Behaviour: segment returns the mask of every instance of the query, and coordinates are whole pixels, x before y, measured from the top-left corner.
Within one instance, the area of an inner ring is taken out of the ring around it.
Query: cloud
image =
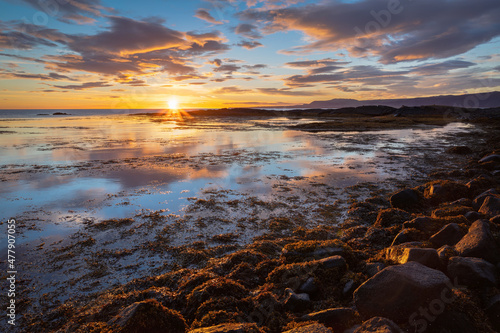
[[[75,80],[67,76],[51,72],[52,73],[46,74],[30,74],[22,72],[0,72],[0,77],[8,79],[14,79],[19,78],[30,79],[51,80],[64,80],[75,81]]]
[[[290,30],[298,30],[308,36],[309,43],[284,51],[289,54],[339,50],[347,48],[352,56],[362,57],[372,55],[377,56],[380,62],[387,64],[401,61],[445,58],[461,54],[489,41],[500,34],[500,2],[496,0],[456,0],[452,3],[448,0],[425,0],[400,2],[383,0],[364,0],[355,2],[333,1],[323,2],[302,6],[268,10],[248,9],[239,13],[240,19],[261,24],[260,30],[267,34]]]
[[[214,68],[213,71],[216,72],[221,72],[227,74],[231,74],[236,71],[238,71],[241,67],[236,65],[230,64],[225,64]]]
[[[242,23],[237,26],[234,30],[235,33],[243,36],[250,39],[259,39],[263,37],[258,30],[258,27],[252,24],[244,23]]]
[[[443,62],[431,64],[427,64],[416,67],[412,69],[413,73],[421,75],[436,75],[447,74],[451,70],[463,68],[466,68],[477,65],[476,64],[468,61],[456,60],[451,60]]]
[[[213,93],[216,94],[241,94],[250,92],[253,90],[247,89],[242,89],[238,87],[234,86],[226,86],[228,87],[224,87],[214,90]]]
[[[64,22],[89,23],[96,21],[91,17],[102,17],[102,11],[113,12],[113,9],[102,6],[100,0],[65,0],[61,1],[59,0],[55,1],[25,0],[21,0],[25,3],[40,11],[41,11],[50,16],[56,17],[60,20]]]
[[[303,91],[293,90],[289,88],[257,88],[258,91],[264,94],[269,95],[273,95],[294,96],[311,96],[320,95],[323,94],[317,91]]]
[[[258,47],[263,46],[263,44],[257,41],[243,41],[237,44],[237,46],[239,46],[243,47],[247,49],[253,49]]]
[[[157,22],[138,21],[130,18],[112,16],[108,18],[111,22],[111,26],[108,31],[103,31],[94,35],[80,36],[74,36],[73,41],[68,45],[71,49],[82,54],[93,54],[97,53],[104,54],[125,55],[129,54],[142,53],[173,48],[188,48],[189,45],[185,39],[183,33],[168,28]]]
[[[198,9],[195,14],[194,16],[210,23],[220,25],[218,24],[223,24],[223,22],[215,19],[207,10],[203,9]]]
[[[89,89],[94,88],[107,87],[112,86],[106,82],[99,81],[97,82],[87,82],[80,85],[66,85],[64,86],[54,85],[52,86],[58,88],[62,89],[81,90]]]

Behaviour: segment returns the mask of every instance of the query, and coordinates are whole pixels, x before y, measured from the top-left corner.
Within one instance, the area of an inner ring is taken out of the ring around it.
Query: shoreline
[[[43,331],[116,331],[129,329],[135,325],[146,325],[140,319],[141,313],[153,313],[171,321],[188,331],[204,327],[200,332],[223,332],[238,326],[245,332],[280,332],[316,321],[334,329],[346,329],[370,319],[354,300],[355,290],[368,280],[382,267],[409,266],[403,261],[419,248],[426,249],[426,255],[436,259],[428,239],[446,225],[456,223],[458,234],[465,235],[473,222],[462,216],[470,207],[477,192],[498,186],[498,163],[494,161],[478,163],[480,159],[498,149],[498,130],[493,125],[487,130],[489,139],[481,151],[458,145],[450,151],[462,162],[446,171],[428,176],[430,182],[440,179],[444,191],[435,198],[431,188],[439,183],[412,186],[420,203],[413,207],[401,211],[391,206],[389,193],[381,192],[377,195],[352,201],[345,221],[340,225],[320,223],[312,228],[301,226],[300,220],[268,219],[265,225],[255,225],[259,229],[269,230],[243,247],[236,242],[238,234],[220,234],[213,237],[214,246],[199,242],[173,247],[161,237],[147,245],[151,251],[166,251],[176,258],[177,264],[167,265],[155,275],[137,279],[119,286],[44,309],[44,315],[25,318],[32,329]],[[488,283],[487,299],[477,303],[485,292],[478,293],[476,286],[463,290],[454,287],[453,292],[457,299],[450,304],[442,316],[464,316],[467,325],[471,325],[479,332],[489,332],[486,303],[493,299],[499,288]],[[77,238],[77,242],[59,246],[58,260],[66,260],[96,242],[91,233]],[[94,232],[109,232],[113,229],[121,230],[134,222],[125,218],[88,223],[86,230]],[[86,263],[93,267],[89,275],[94,278],[108,274],[100,259],[128,256],[128,251],[104,252]],[[413,229],[410,222],[420,215],[431,216],[431,225],[428,230]],[[486,181],[476,181],[478,187],[468,191],[463,185],[483,173],[488,176]],[[396,238],[420,243],[410,243],[409,247],[389,247]],[[217,209],[217,201],[212,202],[198,201],[200,212],[209,207]],[[392,320],[403,329],[414,328],[409,323],[393,316]],[[333,219],[338,212],[326,207],[322,212],[326,219]],[[493,237],[498,242],[498,222],[489,222]],[[446,204],[455,201],[455,192],[466,198],[453,205]],[[207,327],[224,324],[228,327],[210,331]],[[150,216],[151,223],[162,223],[163,218]],[[445,261],[453,252],[446,248],[442,255]],[[437,327],[448,328],[448,321],[439,323]],[[448,192],[452,192],[452,197],[438,198]],[[194,263],[199,263],[199,268],[188,268]],[[259,208],[271,203],[256,203]],[[168,236],[170,230],[166,229],[163,236]],[[498,278],[498,265],[494,271]],[[472,313],[460,312],[464,308]],[[474,316],[483,320],[482,325]]]

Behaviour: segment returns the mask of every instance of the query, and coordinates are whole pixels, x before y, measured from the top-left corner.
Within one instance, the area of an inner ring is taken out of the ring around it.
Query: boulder
[[[429,241],[437,248],[438,248],[444,245],[448,245],[452,246],[459,242],[465,234],[461,229],[460,226],[455,223],[450,223],[442,228],[442,229],[432,236],[430,237]]]
[[[475,196],[479,194],[489,188],[493,185],[497,184],[496,183],[495,179],[488,175],[481,175],[477,177],[468,182],[466,185],[469,189],[472,196]]]
[[[468,196],[469,192],[469,188],[465,185],[456,182],[450,181],[436,181],[425,185],[424,196],[429,199],[431,204],[441,204],[439,203],[454,201]]]
[[[226,323],[215,326],[200,328],[193,330],[189,331],[189,333],[265,333],[261,330],[253,323]],[[161,332],[170,332],[170,330],[165,330]],[[143,331],[146,332],[148,331]]]
[[[334,240],[319,241],[315,240],[303,241],[287,244],[282,251],[282,255],[287,262],[308,261],[308,260],[317,259],[338,255],[345,255],[347,246],[342,241],[334,239]]]
[[[417,311],[420,306],[426,306],[433,299],[439,298],[444,289],[451,283],[447,276],[441,272],[430,268],[416,262],[409,262],[405,264],[388,267],[383,270],[362,284],[354,293],[354,301],[360,315],[365,319],[378,316],[385,317],[400,323],[407,323],[409,317],[413,312]]]
[[[392,208],[384,209],[379,211],[376,221],[374,224],[375,227],[382,228],[389,227],[393,225],[401,225],[406,221],[410,219],[411,215],[405,211],[400,209]]]
[[[309,325],[303,326],[289,330],[282,333],[333,333],[332,331],[323,325],[318,323],[314,323]]]
[[[500,198],[493,196],[489,196],[484,199],[484,200],[481,206],[478,211],[483,214],[487,216],[494,217],[492,216],[500,215]]]
[[[416,241],[421,241],[425,239],[425,234],[422,232],[418,230],[413,228],[407,229],[405,228],[397,234],[393,241],[391,245],[392,246],[398,245],[404,243]]]
[[[366,321],[359,327],[355,329],[354,333],[403,333],[400,327],[391,320],[386,318],[380,317],[375,317]]]
[[[476,257],[481,258],[493,263],[497,263],[500,258],[500,254],[498,246],[490,231],[489,222],[488,220],[477,220],[470,226],[468,233],[454,246],[459,256],[470,257]]]
[[[173,310],[166,308],[156,300],[148,300],[134,303],[124,309],[117,315],[108,322],[108,326],[113,326],[113,332],[121,332],[140,333],[145,332],[158,333],[162,333],[167,330],[173,333],[185,333],[187,326],[185,321],[181,314]]]
[[[334,308],[325,310],[308,314],[301,317],[301,320],[306,321],[316,321],[328,327],[332,328],[334,332],[342,332],[347,329],[358,323],[359,323],[359,317],[354,309],[348,308]]]
[[[454,216],[463,215],[470,211],[471,208],[466,206],[447,206],[447,207],[435,209],[431,214],[431,217],[436,218],[451,216]]]
[[[372,277],[376,274],[382,270],[386,267],[385,264],[376,262],[377,263],[367,263],[364,270],[364,273],[370,277]]]
[[[318,285],[314,277],[309,277],[299,288],[299,292],[304,293],[311,294],[309,295],[316,293],[319,289]]]
[[[495,266],[488,262],[480,258],[462,257],[455,256],[450,258],[447,269],[449,277],[453,280],[457,278],[458,283],[471,287],[493,287],[496,283]]]
[[[498,193],[495,188],[491,188],[486,191],[485,191],[474,198],[472,205],[472,207],[476,210],[478,210],[482,205],[485,199],[490,196],[498,195]]]
[[[285,291],[285,298],[283,302],[283,305],[288,309],[292,311],[302,311],[308,308],[309,307],[311,303],[309,295],[307,293],[303,293],[297,294],[290,288],[286,288]]]
[[[322,267],[326,269],[335,268],[340,268],[345,269],[348,267],[344,258],[338,255],[337,255],[319,260],[318,261],[319,265]]]
[[[435,249],[425,248],[405,247],[404,243],[403,245],[391,247],[386,249],[386,259],[400,264],[404,264],[411,261],[419,263],[428,267],[435,268],[440,268],[440,262],[438,254]]]
[[[470,211],[463,215],[467,218],[468,221],[473,222],[474,222],[482,217],[482,214],[479,213],[475,211]]]
[[[396,193],[390,197],[390,202],[392,207],[404,210],[417,210],[422,208],[424,204],[425,200],[422,194],[416,190],[412,189],[405,189]]]

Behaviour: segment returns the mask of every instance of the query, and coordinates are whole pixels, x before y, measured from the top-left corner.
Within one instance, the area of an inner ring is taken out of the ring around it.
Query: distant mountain
[[[413,106],[436,105],[466,108],[487,108],[500,107],[500,92],[496,91],[487,93],[477,94],[455,95],[437,96],[415,98],[399,99],[362,100],[350,99],[335,99],[324,101],[315,101],[308,104],[289,106],[285,108],[309,109],[328,108],[335,108],[356,107],[370,105],[382,105],[397,108],[404,106]]]

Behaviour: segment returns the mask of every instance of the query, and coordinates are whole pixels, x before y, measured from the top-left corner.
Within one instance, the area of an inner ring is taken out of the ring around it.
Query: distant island
[[[415,106],[432,105],[449,106],[463,108],[489,108],[500,107],[500,91],[489,92],[477,94],[451,95],[435,96],[414,98],[394,99],[367,100],[345,99],[334,99],[323,101],[314,101],[308,104],[280,107],[272,107],[275,108],[294,108],[301,109],[336,108],[357,107],[369,105],[380,105],[398,108],[405,106]]]

